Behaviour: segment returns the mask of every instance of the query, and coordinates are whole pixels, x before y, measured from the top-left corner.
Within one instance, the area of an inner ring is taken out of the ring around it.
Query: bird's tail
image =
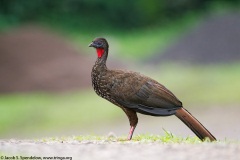
[[[201,139],[202,140],[206,139],[204,138],[209,138],[211,142],[212,141],[215,141],[216,139],[202,124],[185,109],[183,108],[179,108],[181,109],[176,110],[176,114],[175,115],[184,123]]]

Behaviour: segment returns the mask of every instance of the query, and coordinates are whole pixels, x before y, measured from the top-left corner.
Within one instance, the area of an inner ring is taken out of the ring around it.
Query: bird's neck
[[[95,65],[102,68],[102,67],[106,69],[107,69],[106,64],[107,59],[108,55],[108,48],[106,49],[98,50],[97,48],[97,51],[98,57],[95,63]]]

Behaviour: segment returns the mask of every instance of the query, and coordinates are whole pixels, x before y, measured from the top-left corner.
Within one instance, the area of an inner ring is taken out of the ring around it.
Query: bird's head
[[[106,50],[107,53],[108,49],[108,46],[109,48],[107,40],[103,38],[96,38],[92,41],[93,42],[89,44],[89,47],[93,47],[96,48],[97,54],[99,58],[101,58]]]

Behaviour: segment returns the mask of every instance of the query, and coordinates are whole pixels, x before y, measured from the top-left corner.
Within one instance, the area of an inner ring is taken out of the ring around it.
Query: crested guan
[[[202,140],[208,138],[212,141],[216,140],[216,138],[194,117],[185,109],[183,108],[182,104],[174,94],[161,84],[154,80],[148,77],[136,72],[119,70],[111,70],[107,68],[106,63],[108,55],[108,51],[109,47],[108,42],[103,38],[95,38],[89,46],[90,47],[95,47],[98,57],[92,69],[91,78],[92,76],[92,84],[95,91],[101,97],[106,99],[116,105],[120,107],[126,114],[129,120],[130,124],[130,130],[128,140],[131,140],[134,130],[136,127],[138,122],[138,118],[136,112],[147,115],[156,116],[166,116],[175,115],[184,123]]]

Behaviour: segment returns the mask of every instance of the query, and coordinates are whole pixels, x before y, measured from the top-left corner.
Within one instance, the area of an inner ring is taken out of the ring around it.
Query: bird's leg
[[[131,126],[128,137],[128,140],[131,140],[132,138],[132,136],[136,127],[137,126]]]
[[[123,110],[126,114],[129,120],[131,128],[130,129],[128,137],[128,140],[131,140],[132,138],[132,136],[136,127],[138,122],[138,118],[136,112],[133,110],[125,108],[122,108]]]

